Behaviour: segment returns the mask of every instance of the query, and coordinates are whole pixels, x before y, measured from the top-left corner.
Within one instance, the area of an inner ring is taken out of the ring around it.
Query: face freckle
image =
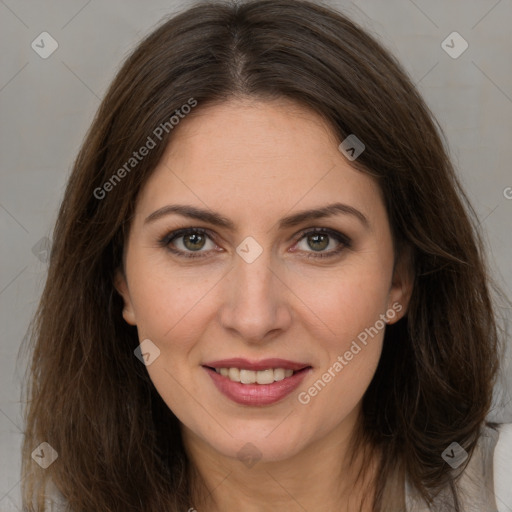
[[[287,100],[269,101],[235,100],[203,109],[181,122],[162,159],[140,193],[125,253],[125,276],[118,276],[117,288],[125,300],[124,319],[138,328],[140,340],[150,339],[161,353],[147,369],[156,389],[184,426],[188,439],[233,458],[247,441],[256,445],[266,461],[290,458],[332,434],[343,438],[350,429],[380,357],[385,326],[381,316],[392,310],[391,324],[404,315],[411,288],[406,278],[393,270],[395,258],[388,218],[380,189],[372,177],[353,168],[341,152],[329,128],[317,114]],[[273,403],[251,402],[251,397],[234,400],[217,379],[232,380],[205,367],[205,363],[234,358],[256,361],[277,358],[308,366],[296,388]],[[336,204],[332,215],[281,225],[281,220],[307,210],[315,210]],[[173,231],[194,228],[202,230],[201,234],[182,233],[167,244]],[[217,214],[216,218],[196,218],[199,210]],[[275,427],[288,414],[285,429]],[[310,399],[299,401],[300,393]],[[204,421],[209,414],[216,421]]]

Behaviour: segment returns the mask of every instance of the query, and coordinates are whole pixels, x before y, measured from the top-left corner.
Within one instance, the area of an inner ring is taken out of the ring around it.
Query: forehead
[[[201,109],[199,104],[194,114],[185,118],[173,132],[171,140],[161,160],[141,192],[138,202],[139,213],[147,213],[172,201],[207,207],[240,216],[242,210],[248,215],[259,216],[268,211],[271,218],[284,210],[317,207],[326,202],[345,202],[368,211],[383,205],[380,190],[373,177],[353,168],[338,148],[339,142],[327,123],[318,114],[289,100],[269,101],[237,99]]]

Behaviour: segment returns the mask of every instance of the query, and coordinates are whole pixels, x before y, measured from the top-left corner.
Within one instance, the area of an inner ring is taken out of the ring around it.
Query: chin
[[[213,437],[199,433],[200,437],[209,445],[222,456],[238,459],[242,461],[256,459],[260,462],[273,462],[286,460],[298,454],[308,442],[303,428],[298,425],[296,430],[292,425],[279,424],[283,418],[259,422],[256,426],[253,421],[241,422],[238,427],[228,429],[231,436],[223,431],[222,435]]]

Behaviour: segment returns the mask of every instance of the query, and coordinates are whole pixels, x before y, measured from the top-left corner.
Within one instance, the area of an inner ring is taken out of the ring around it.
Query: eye
[[[208,252],[206,251],[200,251],[207,245],[206,240],[211,238],[206,230],[199,228],[185,228],[170,233],[160,240],[160,244],[165,247],[170,251],[180,256],[192,258],[197,257],[203,257],[203,254],[193,254],[196,253]],[[171,245],[175,245],[174,249]],[[211,251],[213,248],[209,248]]]
[[[205,253],[215,249],[216,245],[213,241],[213,237],[207,230],[200,228],[184,228],[172,232],[163,237],[158,244],[180,257],[194,258],[205,257]],[[328,228],[314,228],[300,234],[296,246],[304,241],[306,247],[300,248],[301,252],[306,252],[305,257],[312,258],[324,258],[336,256],[345,249],[351,247],[351,239],[344,234]],[[332,245],[334,239],[337,245],[329,251],[324,251]],[[208,249],[208,240],[213,246]]]
[[[304,233],[303,233],[298,243],[305,242],[305,249],[300,249],[310,253],[305,255],[307,258],[325,258],[335,256],[339,254],[345,249],[351,247],[351,240],[345,235],[337,231],[326,228],[315,228]],[[325,251],[331,244],[333,238],[336,242],[336,247],[328,251]],[[307,250],[312,248],[312,252]]]

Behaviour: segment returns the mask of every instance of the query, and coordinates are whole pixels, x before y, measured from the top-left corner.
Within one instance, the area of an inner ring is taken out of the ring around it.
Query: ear
[[[114,282],[115,287],[118,292],[124,300],[123,317],[126,322],[131,325],[136,325],[135,316],[125,275],[121,268],[116,271]]]
[[[414,266],[413,262],[412,251],[409,246],[403,246],[400,250],[395,263],[388,302],[388,308],[393,309],[397,314],[387,320],[387,324],[393,324],[403,317],[407,312],[414,285]]]

